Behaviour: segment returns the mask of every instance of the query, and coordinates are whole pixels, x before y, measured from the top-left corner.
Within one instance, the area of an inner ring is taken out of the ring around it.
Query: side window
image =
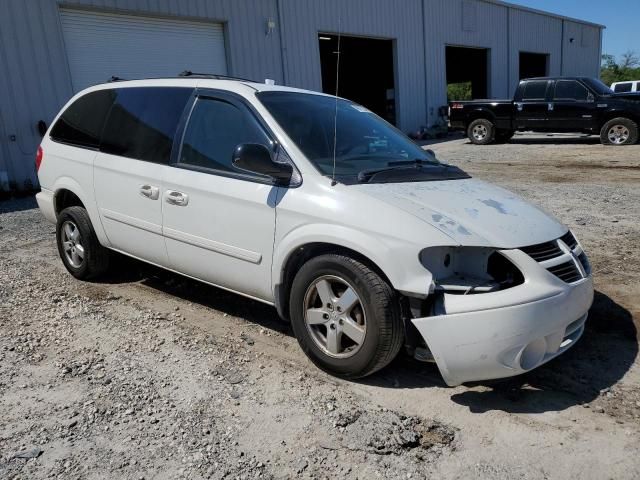
[[[586,101],[588,98],[588,90],[583,85],[576,81],[570,80],[560,80],[556,82],[554,100],[563,100]]]
[[[621,83],[615,86],[615,92],[618,93],[627,93],[632,91],[632,86],[634,85],[630,82],[625,82],[627,83]]]
[[[95,148],[99,148],[100,137],[105,121],[116,95],[114,90],[110,89],[91,92],[79,98],[68,107],[59,118],[51,130],[50,136],[53,140],[77,146]]]
[[[170,157],[174,136],[181,116],[187,101],[192,93],[192,89],[176,87],[136,87],[117,89],[117,95],[115,103],[107,120],[101,142],[101,152],[157,163],[168,164]]]
[[[249,113],[228,102],[222,100],[206,98],[199,98],[194,106],[184,136],[180,155],[179,163],[204,168],[228,172],[239,172],[232,164],[233,152],[238,145],[244,143],[257,143],[269,146],[271,142]]]
[[[530,81],[526,82],[523,93],[523,100],[533,101],[534,100],[540,100],[544,101],[546,98],[546,93],[548,82],[545,80],[541,81]]]

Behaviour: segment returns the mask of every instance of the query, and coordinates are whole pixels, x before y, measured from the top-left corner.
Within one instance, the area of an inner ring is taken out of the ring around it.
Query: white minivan
[[[290,322],[303,350],[318,367],[343,378],[364,377],[388,365],[403,347],[419,360],[435,361],[447,385],[512,376],[535,368],[569,349],[582,334],[594,293],[589,263],[581,245],[567,227],[509,191],[472,178],[458,167],[442,163],[381,118],[351,101],[309,91],[244,81],[194,75],[184,78],[125,81],[95,86],[76,94],[62,110],[43,139],[36,161],[41,190],[36,199],[45,217],[57,225],[57,246],[66,269],[79,280],[95,277],[107,270],[112,250],[271,305]]]

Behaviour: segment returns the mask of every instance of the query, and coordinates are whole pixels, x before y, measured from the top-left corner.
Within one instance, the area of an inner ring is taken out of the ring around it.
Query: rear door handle
[[[523,112],[523,106],[525,106],[521,103],[516,103],[517,110],[521,112],[522,110]]]
[[[187,206],[189,199],[188,195],[179,191],[167,190],[165,199],[168,204],[179,206]]]
[[[548,103],[548,111],[554,111],[554,104],[552,103]]]
[[[148,185],[141,185],[140,188],[139,193],[143,196],[152,200],[157,200],[159,197],[159,188],[154,186]]]

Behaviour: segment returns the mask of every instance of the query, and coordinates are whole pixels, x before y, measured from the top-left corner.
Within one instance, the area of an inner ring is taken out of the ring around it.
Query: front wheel
[[[471,142],[477,145],[486,145],[491,143],[495,140],[496,130],[494,124],[490,121],[486,119],[477,119],[470,123],[467,129],[467,135]]]
[[[609,121],[602,127],[600,136],[601,138],[601,142],[605,145],[623,146],[624,145],[632,145],[638,142],[639,134],[638,125],[633,121],[629,119],[621,117],[622,118],[615,118]]]
[[[290,314],[295,335],[303,351],[318,367],[334,375],[345,378],[360,378],[371,374],[384,367],[394,359],[403,344],[404,332],[397,295],[388,283],[366,265],[355,259],[340,254],[328,254],[311,259],[299,270],[293,282],[290,298]]]

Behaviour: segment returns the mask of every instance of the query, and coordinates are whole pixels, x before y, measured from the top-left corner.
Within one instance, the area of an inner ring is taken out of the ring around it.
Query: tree
[[[604,83],[608,85],[617,82],[636,80],[640,80],[640,58],[636,52],[629,51],[621,55],[619,63],[615,56],[607,54],[602,55],[601,78]]]

